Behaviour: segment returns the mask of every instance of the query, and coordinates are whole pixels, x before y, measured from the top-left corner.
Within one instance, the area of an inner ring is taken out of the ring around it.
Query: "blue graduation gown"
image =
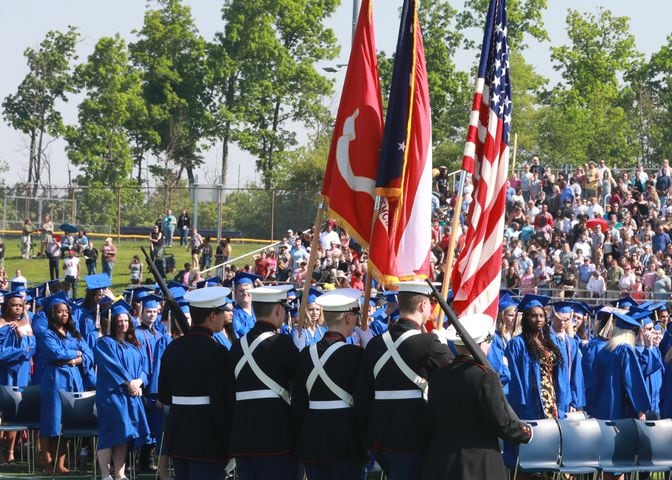
[[[82,337],[86,338],[88,334],[92,331],[96,330],[96,314],[95,310],[91,312],[82,307],[76,307],[72,309],[72,314],[73,320],[77,329]]]
[[[590,340],[582,349],[582,369],[584,378],[586,405],[586,411],[592,415],[592,398],[594,362],[597,355],[606,345],[607,341],[601,338],[597,337]]]
[[[672,322],[670,322],[665,332],[664,333],[660,343],[659,348],[664,359],[665,355],[666,357],[667,352],[672,344]]]
[[[60,434],[61,414],[61,401],[57,390],[63,390],[71,392],[79,392],[84,391],[84,377],[91,379],[95,378],[93,354],[84,340],[75,338],[68,333],[63,339],[54,331],[46,329],[37,336],[37,348],[42,354],[44,368],[40,384],[41,403],[40,430],[41,436],[56,436]],[[58,365],[53,362],[76,359],[78,350],[82,352],[82,364],[77,366],[63,365]]]
[[[515,336],[508,344],[505,351],[511,378],[509,384],[509,391],[507,397],[511,406],[520,418],[529,420],[546,418],[542,408],[540,363],[532,358],[528,353],[522,336]]]
[[[142,354],[144,358],[145,378],[151,379],[155,369],[158,376],[158,368],[156,368],[155,361],[158,357],[155,353],[157,342],[160,338],[164,336],[155,329],[151,330],[143,324],[140,324],[136,330],[136,338],[140,341]]]
[[[502,385],[504,394],[508,394],[508,385],[511,379],[511,376],[508,365],[508,360],[506,359],[505,352],[507,342],[502,335],[500,331],[496,331],[494,338],[487,355],[487,358],[493,368],[499,375],[500,381]]]
[[[628,345],[618,345],[612,352],[604,348],[596,355],[593,372],[593,381],[591,406],[592,410],[591,414],[594,418],[611,420],[626,418],[633,418],[637,412],[645,412],[650,410],[651,403],[635,349]]]
[[[669,363],[664,366],[663,378],[660,395],[660,414],[661,418],[672,418],[672,364]]]
[[[306,347],[314,344],[318,342],[323,338],[327,328],[321,325],[317,325],[314,333],[308,329],[303,327],[300,337],[299,335],[297,327],[292,328],[291,333],[292,338],[295,345],[299,351]]]
[[[15,329],[8,324],[0,328],[0,385],[25,387],[31,383],[31,360],[35,353],[37,341],[35,335],[19,337]]]
[[[636,348],[640,365],[651,403],[651,411],[657,414],[660,412],[660,395],[662,386],[664,371],[663,361],[660,350],[656,347],[646,347],[642,345],[637,345]]]
[[[98,340],[94,354],[97,367],[96,400],[97,415],[99,432],[99,449],[108,448],[132,442],[135,449],[149,441],[149,427],[144,410],[141,397],[133,397],[127,394],[123,384],[135,379],[141,379],[144,372],[143,357],[139,348],[127,342],[121,343],[106,335]]]
[[[232,344],[231,342],[224,332],[216,332],[218,333],[214,333],[213,337],[218,343],[222,345],[229,350],[231,349]]]
[[[249,314],[243,309],[237,305],[234,305],[233,316],[233,320],[232,320],[234,332],[237,338],[241,337],[248,333],[256,323],[256,317],[253,312],[252,314]]]
[[[560,418],[564,418],[565,414],[569,412],[571,407],[578,409],[585,407],[585,390],[583,372],[581,363],[582,357],[578,343],[573,338],[565,337],[565,339],[559,338],[551,329],[551,338],[562,354],[562,361],[557,364],[556,369],[555,387],[556,393],[556,401]]]

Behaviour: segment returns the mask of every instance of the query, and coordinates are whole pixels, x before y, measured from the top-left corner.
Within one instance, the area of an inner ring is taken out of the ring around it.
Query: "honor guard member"
[[[166,349],[161,362],[159,380],[159,399],[162,404],[170,407],[165,427],[165,444],[168,455],[172,457],[176,480],[225,479],[228,459],[228,441],[230,430],[230,416],[233,397],[233,384],[231,358],[228,350],[213,339],[213,332],[221,330],[227,305],[226,298],[230,290],[224,287],[211,287],[188,292],[183,298],[190,303],[192,326],[188,333],[170,343]]]
[[[421,332],[421,328],[432,313],[433,305],[430,286],[422,281],[397,282],[400,319],[387,332],[373,338],[367,345],[362,366],[358,376],[354,399],[357,416],[362,423],[367,447],[374,451],[376,458],[390,480],[416,479],[429,441],[428,422],[429,412],[426,401],[427,379],[434,370],[451,362],[452,355],[435,334]]]
[[[360,310],[359,305],[360,290],[348,288],[328,291],[314,301],[321,306],[328,329],[323,339],[303,350],[300,355],[298,368],[292,387],[292,423],[298,431],[295,450],[295,456],[304,467],[308,480],[335,480],[344,479],[355,480],[364,478],[367,455],[354,413],[352,393],[363,352],[361,347],[347,344],[346,340],[354,331]]]
[[[527,443],[531,438],[531,428],[517,418],[508,407],[497,373],[475,361],[452,325],[447,330],[446,338],[454,343],[458,355],[452,363],[436,370],[430,377],[428,400],[433,430],[432,440],[425,459],[422,480],[465,480],[469,479],[508,480],[508,475],[499,448],[498,437],[517,443]],[[479,347],[488,341],[493,324],[492,318],[482,314],[472,314],[460,320],[467,333]]]
[[[261,287],[251,290],[252,302],[257,322],[231,349],[235,380],[235,394],[231,438],[231,455],[235,456],[240,480],[296,480],[298,476],[298,467],[292,455],[294,431],[290,419],[290,384],[295,374],[298,352],[290,336],[276,333],[285,321],[287,292],[292,286]]]
[[[255,282],[262,278],[254,274],[239,271],[234,278],[234,298],[235,302],[233,320],[233,328],[236,338],[240,338],[251,330],[256,321],[255,314],[252,304],[252,298],[250,292],[255,286]]]

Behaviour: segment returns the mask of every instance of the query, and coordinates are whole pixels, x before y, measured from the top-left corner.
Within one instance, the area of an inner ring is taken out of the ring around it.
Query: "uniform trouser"
[[[304,469],[308,480],[340,480],[344,479],[355,480],[364,480],[366,472],[364,465],[350,462],[336,462],[332,463],[321,463],[303,464]]]
[[[175,480],[202,480],[206,479],[219,480],[224,480],[226,477],[226,462],[209,462],[193,460],[189,460],[173,457],[172,461],[175,473]]]
[[[423,455],[410,453],[396,452],[376,452],[375,457],[386,475],[388,480],[414,480],[418,478],[418,473],[421,469],[423,460]]]
[[[263,456],[236,457],[236,463],[239,480],[298,480],[299,477],[298,466],[291,455],[267,455]]]

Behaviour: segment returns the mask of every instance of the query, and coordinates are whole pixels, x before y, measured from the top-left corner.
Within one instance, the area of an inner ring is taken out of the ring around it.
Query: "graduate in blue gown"
[[[255,282],[260,281],[261,277],[250,273],[239,271],[234,278],[234,298],[235,302],[233,316],[233,329],[237,339],[248,333],[257,321],[252,307],[252,299],[249,290],[255,287]]]
[[[232,340],[235,340],[235,335],[233,331],[233,326],[232,322],[233,318],[233,300],[227,297],[224,311],[223,329],[219,332],[214,332],[213,338],[219,343],[229,350],[231,349],[232,344]],[[184,307],[189,310],[188,304]]]
[[[635,318],[642,321],[642,326],[637,337],[635,348],[637,352],[638,358],[651,403],[651,407],[648,413],[651,418],[659,418],[660,412],[660,397],[664,373],[663,357],[657,345],[655,345],[655,337],[657,333],[654,329],[653,320],[651,317],[653,312],[639,309],[632,309],[629,313],[635,310]]]
[[[112,480],[111,471],[116,479],[125,478],[125,463],[128,444],[134,449],[148,442],[150,434],[142,400],[142,389],[148,382],[144,372],[144,362],[131,320],[129,305],[121,299],[109,308],[110,315],[103,322],[108,334],[100,338],[97,342],[94,354],[97,367],[96,403],[99,434],[98,459],[103,480]]]
[[[300,334],[298,326],[292,327],[291,334],[292,338],[295,345],[299,351],[320,341],[328,329],[323,326],[324,318],[321,306],[316,303],[316,299],[323,293],[312,286],[306,300],[305,318],[298,321],[303,322]]]
[[[24,293],[20,291],[5,294],[1,310],[2,317],[0,321],[0,385],[24,387],[29,385],[31,380],[31,360],[35,353],[36,339],[33,333],[30,320],[25,310]],[[14,449],[16,437],[16,432],[4,432],[4,445],[7,455],[5,459],[6,463],[14,463]]]
[[[672,418],[672,351],[668,351],[668,352],[664,359],[664,365],[663,378],[660,395],[660,417],[664,419],[667,418]]]
[[[57,452],[57,437],[60,433],[61,417],[61,401],[57,390],[80,392],[84,390],[84,377],[95,378],[92,352],[76,328],[71,315],[70,306],[66,300],[59,297],[51,299],[46,305],[48,328],[37,336],[37,350],[41,352],[44,368],[40,384],[41,404],[40,427],[41,444],[46,453],[46,471],[51,473],[54,461],[56,473],[64,474],[68,472],[64,464],[66,452],[64,442],[61,442],[61,449]]]
[[[96,318],[100,313],[100,306],[101,302],[106,296],[110,301],[114,301],[114,295],[110,292],[109,288],[112,284],[111,279],[106,273],[91,275],[85,276],[85,281],[87,288],[82,305],[73,309],[72,314],[75,324],[80,334],[86,339],[92,331],[96,330],[97,322]]]
[[[572,330],[572,323],[574,314],[582,315],[586,313],[584,308],[580,303],[571,301],[554,302],[551,314],[551,326],[550,330],[551,338],[562,355],[561,361],[557,363],[555,375],[555,387],[559,418],[564,418],[569,412],[585,408],[585,389],[582,365],[582,355],[578,343],[571,334]]]
[[[513,330],[516,323],[516,319],[518,302],[513,299],[508,293],[500,294],[499,305],[499,313],[495,328],[495,334],[487,354],[487,357],[493,368],[498,374],[503,388],[504,394],[508,394],[508,385],[511,377],[505,352],[508,342],[517,334]]]
[[[645,418],[645,413],[651,409],[651,403],[641,369],[635,347],[636,336],[641,326],[639,321],[626,314],[616,310],[613,315],[615,323],[610,340],[603,350],[598,353],[595,360],[591,393],[591,415],[596,418],[609,420],[627,418]]]
[[[592,398],[594,361],[597,355],[606,345],[613,329],[613,314],[607,310],[601,310],[597,312],[595,323],[593,323],[594,335],[582,349],[582,360],[581,364],[584,378],[586,411],[592,416]]]

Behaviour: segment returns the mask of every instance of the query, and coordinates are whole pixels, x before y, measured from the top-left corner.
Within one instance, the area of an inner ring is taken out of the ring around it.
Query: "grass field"
[[[15,270],[20,269],[29,282],[29,287],[49,280],[49,267],[47,258],[32,258],[28,260],[22,258],[20,254],[20,238],[4,238],[6,251],[5,262],[5,268],[8,278],[14,278]],[[128,266],[133,256],[138,255],[143,264],[143,279],[153,279],[140,248],[142,246],[148,249],[148,240],[122,240],[120,244],[116,242],[118,253],[113,272],[113,293],[120,294],[130,283]],[[180,270],[185,262],[191,262],[190,251],[179,245],[179,241],[171,248],[166,248],[166,254],[175,255],[176,269]],[[232,258],[237,258],[263,247],[263,244],[255,243],[234,243],[232,245]],[[78,295],[82,296],[86,288],[83,279],[86,274],[85,258],[81,257],[81,273],[78,289]],[[252,258],[248,256],[233,263],[239,266],[253,262]],[[94,244],[99,251],[104,242],[96,237]],[[97,266],[97,273],[102,273],[102,267],[99,259]],[[35,253],[39,252],[39,247],[35,247]],[[167,276],[172,279],[174,273]]]

